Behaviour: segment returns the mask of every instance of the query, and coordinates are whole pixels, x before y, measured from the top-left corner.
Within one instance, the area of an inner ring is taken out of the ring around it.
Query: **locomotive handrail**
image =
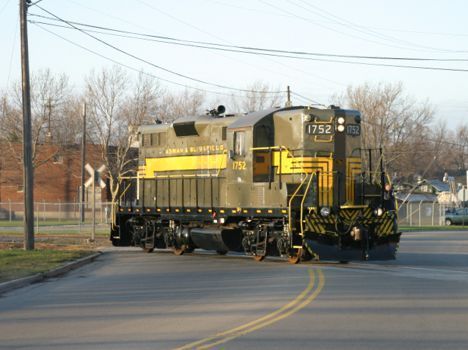
[[[304,174],[306,175],[300,184],[297,188],[292,195],[289,200],[288,211],[288,223],[290,231],[291,233],[292,231],[292,202],[295,197],[307,179],[309,175],[308,173]]]
[[[217,172],[216,177],[219,177],[219,175],[223,169],[221,168],[222,162],[222,158],[220,158],[219,163],[218,171]],[[228,155],[227,151],[223,151],[222,155],[223,154],[227,156]]]
[[[330,119],[328,120],[315,120],[314,123],[317,124],[329,124],[333,122],[333,120],[334,116],[330,116]]]
[[[318,136],[320,135],[315,135],[314,140],[314,142],[321,143],[328,143],[333,141],[333,135],[331,135],[330,134],[329,139],[319,139]]]
[[[288,155],[289,155],[293,158],[295,158],[294,154],[292,153],[290,149],[285,146],[279,145],[281,146],[276,146],[258,147],[254,147],[250,148],[251,151],[262,150],[274,150],[287,151]]]

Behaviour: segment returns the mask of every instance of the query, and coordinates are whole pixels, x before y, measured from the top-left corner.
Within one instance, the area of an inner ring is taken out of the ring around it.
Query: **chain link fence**
[[[42,226],[54,226],[61,227],[66,226],[75,227],[78,231],[81,226],[85,227],[92,224],[93,215],[91,203],[85,203],[85,207],[84,214],[85,220],[81,223],[81,203],[48,202],[43,201],[34,203],[34,219],[37,233]],[[5,230],[23,226],[24,210],[24,202],[0,202],[0,230]],[[111,220],[111,214],[112,205],[109,201],[95,204],[95,210],[96,224],[102,227],[107,227]]]
[[[398,212],[399,216],[398,217],[400,225],[409,226],[445,226],[445,213],[449,208],[447,205],[441,204],[436,201],[433,202],[421,201],[419,202],[407,202],[399,205]],[[468,225],[468,220],[466,224]]]
[[[41,226],[84,226],[92,224],[92,207],[91,203],[85,203],[85,221],[81,223],[80,218],[81,207],[80,203],[47,202],[43,201],[34,203],[35,226],[40,229]],[[399,218],[399,224],[407,226],[438,226],[445,225],[445,214],[448,208],[446,205],[441,204],[436,201],[432,202],[420,201],[422,202],[407,202],[399,206],[398,210]],[[0,202],[0,229],[8,227],[23,226],[24,205],[23,202],[8,202]],[[111,209],[113,205],[109,202],[103,202],[101,203],[96,203],[96,224],[101,226],[110,223],[112,214]]]
[[[95,203],[95,225],[93,225],[93,218],[92,203],[85,203],[85,220],[81,223],[81,203],[45,202],[34,202],[34,234],[35,247],[39,249],[78,249],[87,250],[110,245],[109,237],[112,212],[112,204],[109,202]],[[22,248],[24,244],[24,202],[5,201],[0,203],[0,249]]]

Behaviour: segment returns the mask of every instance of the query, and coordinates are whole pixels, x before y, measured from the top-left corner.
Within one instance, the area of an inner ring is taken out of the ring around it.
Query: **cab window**
[[[245,132],[243,131],[237,131],[235,132],[234,133],[234,154],[238,156],[245,156]]]

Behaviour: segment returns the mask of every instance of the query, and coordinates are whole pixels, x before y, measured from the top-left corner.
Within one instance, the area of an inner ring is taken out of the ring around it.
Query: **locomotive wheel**
[[[177,256],[183,255],[185,252],[187,247],[185,246],[187,245],[181,245],[183,246],[173,248],[173,253]]]
[[[253,255],[254,260],[258,262],[259,262],[263,261],[266,257],[266,255]]]
[[[143,247],[143,251],[146,253],[152,253],[154,250],[154,248],[149,248]]]
[[[225,255],[229,252],[228,251],[222,250],[218,250],[215,252],[219,255]]]
[[[179,247],[174,247],[173,249],[173,253],[178,256],[182,255],[185,253],[192,253],[194,250],[195,249],[191,246],[184,244]]]
[[[292,254],[288,256],[288,262],[292,264],[298,264],[301,260],[302,255],[303,253],[303,249],[301,248],[297,249],[293,249],[293,253]]]

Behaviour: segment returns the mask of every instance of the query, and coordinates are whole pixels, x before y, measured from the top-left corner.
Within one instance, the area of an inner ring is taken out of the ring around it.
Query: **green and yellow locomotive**
[[[192,251],[197,248],[211,250],[224,254],[231,251],[252,255],[256,260],[262,260],[267,256],[283,256],[295,263],[308,258],[344,261],[359,259],[394,259],[400,235],[397,229],[395,203],[383,167],[382,153],[372,157],[373,151],[361,149],[361,117],[358,111],[341,109],[333,106],[327,109],[304,107],[275,108],[246,114],[223,115],[225,109],[221,106],[206,115],[180,118],[171,123],[140,126],[140,151],[137,175],[124,181],[123,192],[115,212],[111,233],[112,244],[119,246],[140,246],[146,251],[152,251],[156,248],[171,248],[177,255]],[[365,154],[367,158],[365,170],[361,159]]]

